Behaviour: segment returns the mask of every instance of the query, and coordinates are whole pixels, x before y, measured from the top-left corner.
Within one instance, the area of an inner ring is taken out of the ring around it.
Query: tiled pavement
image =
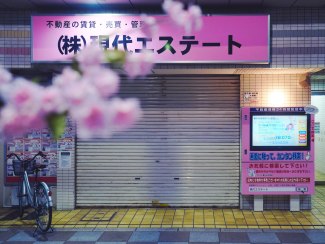
[[[252,243],[256,244],[277,243],[325,243],[325,186],[316,186],[316,193],[313,197],[313,210],[296,212],[284,211],[279,210],[258,212],[234,209],[192,208],[104,208],[78,209],[70,211],[54,211],[52,223],[55,229],[54,233],[38,234],[34,239],[33,234],[35,222],[30,214],[25,214],[24,219],[19,218],[16,209],[0,208],[0,243],[54,243],[112,243],[119,244],[128,243],[133,244],[142,243],[146,244],[155,243],[167,244],[204,243]]]
[[[51,233],[38,234],[33,238],[33,229],[0,229],[0,243],[22,243],[26,244],[33,243],[41,243],[45,242],[50,244],[73,243],[123,244],[127,243],[132,244],[185,244],[230,243],[251,243],[255,244],[292,243],[321,243],[325,244],[325,230],[281,230],[259,229],[169,229],[106,229],[100,228],[91,230],[89,229],[58,229]]]
[[[281,229],[323,229],[325,226],[325,186],[316,186],[316,193],[312,199],[312,210],[306,210],[298,212],[294,212],[279,210],[256,212],[248,210],[242,210],[235,208],[231,209],[209,208],[125,208],[97,208],[77,209],[69,211],[53,211],[53,219],[52,223],[55,228],[221,228],[219,229],[228,228]],[[34,227],[35,221],[29,215],[25,215],[23,219],[19,219],[17,209],[11,208],[0,208],[0,228],[24,226]]]
[[[52,223],[55,228],[219,228],[221,229],[226,228],[283,229],[323,229],[325,226],[325,186],[316,186],[316,193],[312,199],[312,210],[307,210],[298,212],[294,212],[277,210],[258,212],[247,210],[242,210],[235,208],[231,209],[209,208],[125,208],[97,208],[77,209],[69,211],[53,211],[53,219]],[[11,208],[0,208],[0,228],[24,226],[33,227],[35,222],[28,213],[23,219],[19,219],[17,209]]]

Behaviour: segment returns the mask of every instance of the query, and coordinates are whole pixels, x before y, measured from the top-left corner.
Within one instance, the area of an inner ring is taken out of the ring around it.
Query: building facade
[[[140,99],[144,113],[143,119],[131,130],[105,139],[87,140],[75,139],[71,157],[72,165],[68,168],[57,168],[57,183],[52,186],[57,209],[72,209],[76,207],[95,206],[205,206],[253,208],[253,197],[240,195],[240,143],[240,107],[303,107],[315,101],[320,110],[325,89],[323,74],[325,67],[325,4],[319,7],[307,6],[282,7],[252,6],[215,9],[204,8],[204,13],[213,15],[250,14],[270,14],[270,60],[269,64],[175,63],[156,64],[152,75],[132,83],[125,79],[121,83],[120,97],[133,96]],[[0,10],[0,64],[18,75],[32,76],[38,73],[51,77],[63,67],[55,63],[41,64],[31,64],[31,31],[30,17],[35,14],[65,14],[67,11],[52,10],[44,8],[27,10],[3,7]],[[289,196],[266,196],[264,200],[264,209],[289,209]],[[5,179],[1,179],[2,200],[4,206],[12,206],[11,197],[14,186],[5,184]],[[324,119],[321,111],[319,118],[320,128],[316,151],[323,147],[324,131],[322,127]],[[311,196],[300,196],[301,209],[311,209]],[[125,7],[104,13],[135,14],[139,13]],[[94,11],[80,9],[75,14],[90,13],[103,13],[100,9]],[[316,171],[325,172],[321,164],[316,159]],[[324,155],[318,154],[320,162],[324,159]],[[153,10],[147,14],[160,13]],[[1,177],[7,173],[1,172]],[[0,156],[4,157],[5,151]]]

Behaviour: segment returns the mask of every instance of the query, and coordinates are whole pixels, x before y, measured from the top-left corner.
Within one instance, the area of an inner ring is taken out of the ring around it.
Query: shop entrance
[[[315,116],[315,179],[316,183],[325,184],[325,150],[324,152],[325,144],[325,134],[324,130],[325,120],[325,110],[324,106],[325,102],[325,91],[313,91],[312,93],[311,100],[311,104],[315,106],[319,109],[319,111]]]

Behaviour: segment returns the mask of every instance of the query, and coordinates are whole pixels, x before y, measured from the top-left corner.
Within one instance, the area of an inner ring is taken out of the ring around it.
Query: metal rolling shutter
[[[140,97],[144,115],[143,119],[132,129],[108,139],[84,140],[77,139],[77,166],[76,176],[77,206],[109,206],[136,205],[147,206],[158,201],[172,206],[239,206],[239,152],[240,128],[239,77],[234,76],[214,77],[151,77],[133,82],[123,82],[120,95],[124,97]]]

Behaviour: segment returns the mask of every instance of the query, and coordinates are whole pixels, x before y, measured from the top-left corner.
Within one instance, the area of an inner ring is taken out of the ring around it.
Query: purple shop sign
[[[143,50],[151,50],[155,56],[156,63],[191,63],[269,63],[269,54],[270,32],[269,15],[237,15],[203,16],[203,27],[200,31],[187,34],[180,28],[174,25],[166,16],[160,15],[155,17],[159,26],[158,33],[152,37],[146,36],[141,16],[130,15],[96,14],[97,15],[32,16],[31,22],[32,30],[32,62],[69,62],[75,54],[95,40],[99,40],[103,48],[129,51],[136,55]]]

